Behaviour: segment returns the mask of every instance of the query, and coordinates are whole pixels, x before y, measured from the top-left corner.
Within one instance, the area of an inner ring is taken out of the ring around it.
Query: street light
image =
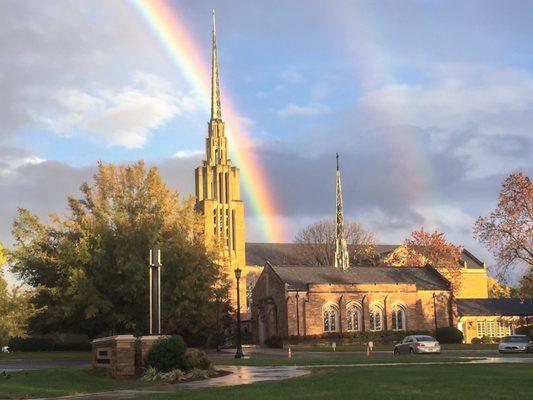
[[[237,347],[236,351],[235,358],[243,358],[244,356],[242,348],[241,337],[241,327],[240,304],[240,286],[241,270],[238,268],[234,270],[237,286],[237,324],[236,343]]]
[[[216,296],[216,345],[216,349],[217,353],[220,352],[220,315],[219,317],[220,309],[221,297],[219,293],[217,293]]]

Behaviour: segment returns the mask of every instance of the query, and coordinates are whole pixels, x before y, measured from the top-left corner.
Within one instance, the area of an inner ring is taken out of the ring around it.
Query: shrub
[[[473,344],[481,344],[482,340],[480,339],[482,338],[476,337],[472,339],[471,342]]]
[[[283,348],[283,338],[279,336],[273,336],[270,338],[265,340],[265,344],[269,347],[274,348]]]
[[[212,370],[197,369],[193,369],[185,375],[186,380],[187,379],[205,379],[209,378],[212,374]]]
[[[10,339],[9,344],[10,351],[32,352],[35,351],[54,351],[54,342],[52,339],[38,338],[24,338],[16,337]]]
[[[518,334],[526,335],[533,339],[533,325],[525,325],[517,328],[516,327],[515,333]]]
[[[444,344],[453,343],[462,343],[463,339],[463,333],[458,329],[454,327],[442,327],[437,329],[436,333],[436,337],[439,342]]]
[[[184,355],[186,351],[186,345],[181,336],[176,335],[170,337],[158,339],[149,350],[144,360],[145,365],[147,368],[152,367],[159,372],[168,372],[174,369],[184,369]]]
[[[192,348],[188,348],[184,355],[184,370],[189,371],[195,369],[207,370],[211,368],[212,362],[208,359],[207,354],[203,351],[196,349]]]
[[[492,338],[488,336],[487,337],[486,335],[481,338],[481,342],[484,344],[488,344],[492,343]]]

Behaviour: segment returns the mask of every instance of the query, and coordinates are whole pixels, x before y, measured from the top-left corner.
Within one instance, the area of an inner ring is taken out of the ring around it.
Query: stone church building
[[[464,331],[466,341],[483,336],[501,337],[512,332],[515,327],[533,318],[533,302],[522,302],[517,299],[488,299],[486,265],[465,249],[461,258],[462,287],[454,297],[450,282],[431,266],[419,267],[397,266],[394,262],[406,249],[400,245],[376,245],[380,266],[368,265],[349,265],[350,246],[347,245],[344,230],[343,203],[340,172],[337,157],[336,184],[336,238],[334,263],[330,266],[307,265],[301,257],[301,245],[292,243],[246,243],[244,205],[240,195],[240,171],[230,160],[220,97],[216,30],[213,24],[211,114],[205,146],[205,159],[195,171],[196,208],[202,216],[206,241],[209,246],[215,243],[222,248],[221,261],[231,282],[230,295],[233,306],[237,305],[235,269],[241,270],[240,302],[244,320],[251,329],[254,343],[263,343],[272,336],[295,337],[333,333],[377,331],[433,330],[437,327],[455,326]]]

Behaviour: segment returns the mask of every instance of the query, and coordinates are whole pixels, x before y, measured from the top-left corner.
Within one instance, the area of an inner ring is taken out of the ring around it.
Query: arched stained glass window
[[[326,304],[323,308],[323,322],[324,332],[334,332],[338,330],[339,313],[338,309],[335,304]]]
[[[347,330],[350,331],[360,331],[361,329],[361,319],[362,315],[361,310],[359,305],[355,304],[349,304],[347,308]]]

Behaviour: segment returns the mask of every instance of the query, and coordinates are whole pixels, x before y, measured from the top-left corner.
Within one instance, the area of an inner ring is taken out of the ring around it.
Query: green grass
[[[442,350],[495,350],[499,346],[496,344],[442,344]],[[294,345],[296,346],[291,346],[292,350],[301,351],[324,352],[333,352],[331,346],[322,346]],[[362,344],[356,344],[352,345],[336,346],[336,352],[343,352],[366,351],[366,345]],[[374,344],[374,350],[379,351],[392,351],[394,346],[391,344]]]
[[[215,364],[220,366],[225,365],[267,366],[288,366],[292,365],[296,366],[315,365],[338,365],[361,364],[404,363],[431,362],[448,362],[467,361],[473,359],[464,357],[435,355],[407,355],[397,356],[386,354],[375,354],[369,357],[361,354],[344,354],[332,355],[328,354],[321,355],[295,354],[294,358],[260,358],[240,359],[228,358],[215,360]]]
[[[146,386],[146,383],[138,380],[114,379],[94,373],[87,367],[76,367],[74,368],[58,368],[46,370],[19,372],[11,372],[11,379],[5,379],[0,377],[0,399],[12,399],[17,398],[61,396],[71,394],[104,391],[116,389],[136,388],[137,387]]]
[[[74,360],[86,360],[90,359],[91,352],[60,351],[52,352],[22,352],[4,353],[0,353],[0,362],[6,360],[26,360],[30,359],[35,360]]]
[[[173,393],[140,397],[140,399],[215,400],[264,400],[307,399],[311,400],[326,399],[363,399],[367,400],[380,399],[413,400],[421,399],[428,400],[470,399],[497,400],[511,399],[515,400],[530,399],[533,392],[533,365],[440,365],[439,366],[365,367],[340,368],[318,371],[310,376],[275,382],[267,382],[229,387],[180,391]]]

